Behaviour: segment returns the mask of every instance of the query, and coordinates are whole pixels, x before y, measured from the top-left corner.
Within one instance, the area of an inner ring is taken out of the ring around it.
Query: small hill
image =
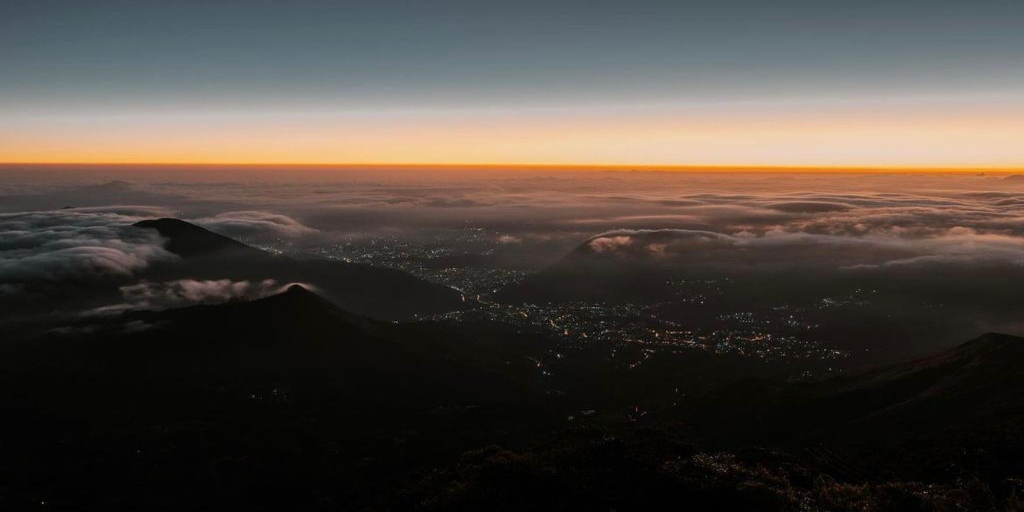
[[[250,246],[179,219],[164,218],[137,222],[134,226],[143,229],[153,229],[166,239],[166,249],[182,257],[177,261],[153,267],[145,278],[152,280],[197,279],[265,280],[271,279],[284,283],[294,282],[309,283],[334,303],[353,313],[389,320],[405,320],[421,315],[450,311],[462,307],[462,294],[448,287],[425,281],[403,271],[332,260],[298,260],[270,253]]]
[[[687,292],[679,286],[680,281],[692,281],[712,278],[751,281],[785,275],[784,286],[764,286],[764,282],[751,286],[763,292],[785,293],[807,286],[795,269],[806,270],[810,263],[795,265],[796,255],[787,253],[792,249],[781,247],[772,251],[754,251],[740,245],[735,237],[726,234],[701,230],[660,229],[656,230],[619,230],[596,235],[582,243],[549,268],[499,292],[497,298],[508,302],[586,301],[609,302],[657,302],[671,299]],[[830,259],[830,265],[841,266],[849,256],[835,253],[835,260]],[[813,281],[820,282],[820,273]]]
[[[135,185],[129,181],[121,180],[113,180],[108,182],[97,185],[93,185],[82,187],[91,190],[101,192],[108,192],[112,193],[132,191],[135,187]]]

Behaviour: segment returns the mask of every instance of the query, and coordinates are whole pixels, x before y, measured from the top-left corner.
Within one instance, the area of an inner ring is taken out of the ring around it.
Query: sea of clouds
[[[494,171],[472,173],[388,172],[346,174],[270,172],[221,174],[155,173],[124,170],[77,174],[60,182],[35,180],[23,173],[0,173],[0,229],[0,290],[11,293],[28,281],[130,276],[157,262],[174,260],[155,233],[130,227],[143,218],[172,216],[186,219],[219,233],[248,241],[287,240],[299,250],[354,237],[443,238],[467,226],[487,228],[497,247],[494,254],[538,270],[582,246],[601,252],[680,261],[800,261],[806,265],[845,268],[945,263],[971,265],[981,261],[1020,265],[1024,260],[1024,188],[1019,181],[998,176],[887,174],[679,174],[673,173]]]

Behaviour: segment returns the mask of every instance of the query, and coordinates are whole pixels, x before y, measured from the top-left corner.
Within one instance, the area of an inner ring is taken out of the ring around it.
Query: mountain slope
[[[693,411],[694,417],[710,431],[737,433],[742,430],[766,437],[797,437],[809,435],[850,440],[904,439],[970,432],[978,434],[1006,427],[1019,428],[1024,422],[1024,338],[990,333],[946,351],[914,361],[871,369],[818,382],[795,384],[783,384],[751,380],[739,382],[709,395]]]
[[[442,325],[422,324],[390,324],[350,313],[300,285],[292,285],[284,292],[258,300],[211,305],[200,305],[161,311],[130,311],[116,317],[87,319],[58,330],[54,334],[22,343],[18,352],[6,354],[12,372],[83,376],[98,375],[125,385],[140,376],[169,389],[191,382],[200,386],[216,386],[232,380],[259,386],[271,381],[317,383],[311,393],[346,392],[351,383],[360,381],[360,386],[394,390],[406,387],[409,395],[434,392],[450,373],[470,381],[491,371],[474,366],[487,358],[469,357],[460,345],[474,343],[465,335]],[[439,394],[438,399],[479,394],[481,382],[447,396]],[[510,350],[526,350],[523,356],[542,350],[543,345],[522,346]],[[499,353],[506,348],[475,343],[474,348]]]
[[[225,236],[217,234],[196,225],[175,218],[162,218],[141,221],[134,224],[135,227],[157,230],[167,240],[166,249],[184,258],[194,258],[215,256],[224,257],[267,258],[270,254],[237,241]]]
[[[284,283],[299,282],[314,285],[319,292],[348,311],[381,319],[402,320],[418,315],[450,311],[463,305],[461,293],[447,287],[425,281],[403,271],[330,260],[297,260],[269,253],[178,219],[158,219],[138,222],[135,227],[156,230],[166,239],[166,249],[182,257],[179,261],[154,267],[146,277],[152,280],[192,279],[273,280]]]
[[[135,311],[111,318],[87,319],[42,337],[0,344],[0,405],[6,416],[0,427],[1,469],[0,504],[20,510],[44,501],[68,510],[181,510],[200,502],[229,510],[243,504],[254,510],[343,508],[349,492],[366,492],[368,482],[386,482],[416,467],[458,455],[461,451],[494,442],[514,442],[545,432],[564,419],[548,410],[542,395],[530,382],[536,371],[531,359],[545,348],[540,344],[475,344],[474,338],[439,324],[391,324],[351,314],[298,285],[285,292],[259,300],[158,311]]]

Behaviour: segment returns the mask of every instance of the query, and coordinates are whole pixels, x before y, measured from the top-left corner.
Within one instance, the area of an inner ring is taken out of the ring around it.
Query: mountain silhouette
[[[509,359],[542,353],[546,346],[475,342],[476,334],[441,324],[418,323],[397,324],[350,313],[302,285],[295,284],[278,294],[251,301],[230,301],[222,304],[193,306],[159,311],[135,310],[115,316],[86,319],[61,331],[8,347],[8,358],[46,374],[102,374],[129,387],[133,379],[143,374],[156,385],[172,388],[194,378],[196,384],[208,385],[219,380],[252,380],[251,386],[266,378],[304,382],[317,381],[316,393],[342,389],[355,381],[375,382],[379,389],[400,389],[409,396],[443,387],[450,397],[481,394],[482,383],[457,389],[447,387],[459,380],[474,382],[474,367],[483,363],[503,368],[493,375],[503,374]],[[492,332],[490,338],[501,340],[505,335]],[[436,398],[444,400],[447,395],[441,392]]]
[[[172,218],[162,218],[137,222],[133,226],[146,229],[154,229],[167,239],[166,249],[184,258],[194,258],[212,256],[251,258],[265,258],[273,255],[249,246],[230,238],[210,231],[188,222]]]
[[[134,183],[123,180],[114,180],[97,185],[93,185],[82,187],[87,189],[99,192],[105,191],[114,193],[117,192],[124,192],[133,190],[136,187]]]
[[[309,283],[329,299],[352,313],[390,320],[404,320],[420,315],[451,311],[462,306],[462,295],[451,288],[423,280],[400,270],[332,260],[298,260],[260,250],[193,224],[177,219],[165,218],[138,222],[133,226],[143,229],[153,229],[166,239],[165,248],[181,257],[177,262],[153,266],[145,278],[152,280],[199,279],[265,280],[270,278],[283,283],[294,282]]]
[[[132,311],[112,317],[88,319],[43,336],[25,340],[7,340],[0,348],[0,404],[6,415],[0,430],[6,462],[0,470],[6,484],[0,503],[7,503],[7,489],[17,489],[17,508],[41,501],[64,500],[70,509],[87,502],[97,510],[115,509],[127,501],[148,500],[146,509],[161,508],[145,490],[163,488],[169,482],[189,488],[188,496],[165,498],[181,505],[198,496],[227,503],[240,501],[276,508],[315,508],[320,495],[344,495],[369,477],[386,480],[429,461],[442,460],[479,445],[544,431],[562,419],[546,411],[542,394],[529,383],[536,370],[530,358],[543,353],[544,345],[508,343],[509,333],[463,331],[444,324],[394,324],[351,314],[303,286],[295,285],[276,295],[257,300],[156,311]],[[58,481],[58,490],[33,487],[36,482]],[[251,496],[237,496],[233,490],[247,488]],[[495,343],[477,343],[478,336]]]
[[[752,380],[744,380],[718,390],[703,398],[692,415],[710,430],[733,433],[743,430],[765,437],[822,437],[852,441],[942,436],[947,434],[973,432],[978,436],[1002,428],[1019,426],[1024,419],[1024,338],[1002,334],[990,333],[945,351],[909,362],[872,368],[821,381],[791,384]]]
[[[189,368],[190,374],[200,382],[229,375],[236,379],[252,378],[258,381],[269,375],[285,380],[320,381],[318,393],[338,383],[363,379],[385,388],[392,388],[396,383],[423,379],[408,392],[414,394],[446,380],[438,375],[467,375],[468,369],[456,369],[462,362],[450,340],[466,338],[461,333],[443,329],[439,336],[428,326],[383,322],[351,313],[297,283],[278,294],[252,301],[237,301],[214,305],[199,305],[161,311],[131,311],[109,320],[99,320],[83,330],[97,332],[88,344],[74,343],[67,345],[65,367],[108,367],[112,374],[146,372],[149,376],[166,375],[172,382],[181,383],[181,368]],[[66,341],[58,338],[48,342],[55,347],[64,347]],[[46,356],[54,359],[59,351]]]

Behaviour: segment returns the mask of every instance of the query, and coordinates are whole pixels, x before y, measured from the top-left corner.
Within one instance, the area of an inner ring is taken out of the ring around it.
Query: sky
[[[5,0],[0,8],[0,162],[347,163],[971,167],[1024,167],[1024,3],[1008,0],[953,1],[939,0],[643,2],[311,1]]]

